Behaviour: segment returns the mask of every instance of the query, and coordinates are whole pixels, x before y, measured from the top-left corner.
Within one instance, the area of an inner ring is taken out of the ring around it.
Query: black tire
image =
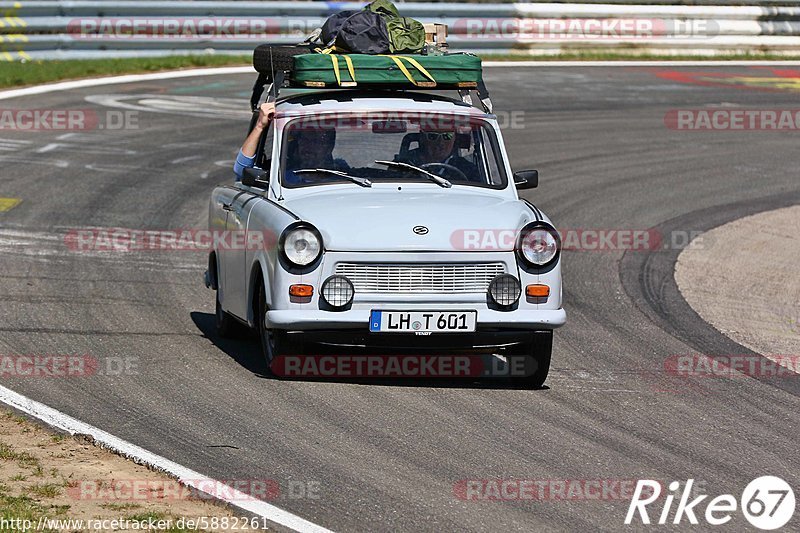
[[[522,359],[524,363],[524,375],[512,375],[511,380],[514,387],[522,389],[540,389],[544,384],[548,375],[551,361],[553,335],[552,331],[535,331],[531,342],[525,343],[511,349],[507,356],[511,370],[522,366],[511,361]]]
[[[253,65],[256,71],[262,74],[270,75],[275,71],[292,71],[294,62],[293,59],[296,55],[312,53],[312,47],[307,45],[271,45],[265,44],[255,48],[253,56]]]
[[[223,338],[231,338],[236,337],[239,332],[239,325],[235,318],[222,309],[219,299],[219,291],[215,291],[216,297],[215,324],[217,334]]]
[[[276,356],[283,355],[285,343],[283,341],[284,332],[266,328],[265,320],[268,309],[263,284],[259,284],[257,295],[257,329],[263,360],[266,366],[266,374],[271,376],[275,375],[272,370],[272,363]]]

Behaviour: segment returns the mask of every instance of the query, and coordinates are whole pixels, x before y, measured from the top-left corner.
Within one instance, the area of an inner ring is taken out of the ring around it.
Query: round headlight
[[[519,281],[511,275],[507,274],[503,274],[494,278],[489,286],[489,294],[493,301],[499,305],[505,307],[513,305],[519,300],[521,293],[521,286]]]
[[[322,249],[322,239],[317,230],[311,226],[304,225],[294,227],[290,227],[285,230],[281,240],[281,248],[286,258],[290,262],[297,266],[301,267],[310,265],[320,256]]]
[[[519,243],[518,250],[523,259],[529,263],[537,267],[541,267],[547,265],[555,259],[559,250],[559,244],[557,236],[554,230],[548,227],[539,226],[523,230]]]
[[[328,278],[322,285],[322,295],[325,301],[333,308],[341,308],[346,306],[351,303],[354,296],[354,287],[348,278],[339,275],[335,275]]]

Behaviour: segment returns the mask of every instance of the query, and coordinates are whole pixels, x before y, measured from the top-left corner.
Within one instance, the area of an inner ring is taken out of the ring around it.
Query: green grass
[[[25,490],[32,495],[39,498],[53,498],[60,495],[62,492],[62,485],[53,484],[52,482],[47,484],[37,484],[29,486]]]
[[[192,56],[174,56],[158,58],[141,58],[51,61],[33,61],[21,63],[4,63],[0,71],[0,87],[8,87],[34,85],[62,80],[132,73],[152,72],[185,68],[208,67],[232,65],[251,65],[251,59],[247,56],[209,55],[194,55]]]
[[[0,494],[0,518],[7,520],[29,520],[35,524],[43,516],[50,518],[65,518],[65,514],[70,506],[46,506],[41,504],[26,496],[13,497]]]
[[[0,442],[0,461],[16,461],[20,467],[34,467],[41,468],[37,459],[26,452],[16,452],[7,444]]]
[[[138,509],[142,506],[140,504],[132,503],[104,503],[99,505],[102,508],[114,511],[126,511]]]
[[[19,425],[23,425],[28,423],[27,419],[21,416],[15,414],[11,412],[3,412],[3,418],[14,422]]]
[[[4,63],[0,71],[0,88],[34,85],[62,80],[133,73],[141,73],[188,68],[239,65],[251,65],[250,56],[238,55],[192,55],[151,58],[140,58],[50,61],[32,61],[21,63]],[[517,61],[521,60],[554,61],[574,60],[583,61],[648,60],[786,60],[800,60],[800,56],[785,56],[766,53],[762,54],[729,54],[710,57],[683,55],[666,56],[638,53],[634,50],[628,51],[580,51],[564,53],[557,55],[529,55],[524,53],[499,55],[487,54],[481,56],[486,60]]]

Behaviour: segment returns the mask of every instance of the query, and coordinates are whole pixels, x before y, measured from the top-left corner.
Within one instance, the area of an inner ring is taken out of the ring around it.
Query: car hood
[[[473,192],[456,189],[432,190],[428,189],[400,190],[394,188],[382,190],[373,188],[314,194],[284,201],[284,205],[302,219],[312,223],[321,231],[327,251],[490,251],[513,250],[516,231],[531,220],[535,220],[533,212],[524,202],[481,192]]]

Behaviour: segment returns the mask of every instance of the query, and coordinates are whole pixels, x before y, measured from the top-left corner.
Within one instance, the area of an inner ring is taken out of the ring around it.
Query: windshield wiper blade
[[[293,171],[297,174],[304,173],[325,173],[338,176],[343,177],[363,187],[372,187],[372,182],[368,179],[359,177],[351,176],[343,172],[335,170],[327,169],[317,168],[315,169],[301,169]]]
[[[375,163],[382,164],[389,166],[393,166],[410,169],[420,173],[428,177],[433,181],[444,188],[448,188],[452,187],[451,182],[446,179],[439,176],[419,167],[406,163],[394,161],[376,160]]]

